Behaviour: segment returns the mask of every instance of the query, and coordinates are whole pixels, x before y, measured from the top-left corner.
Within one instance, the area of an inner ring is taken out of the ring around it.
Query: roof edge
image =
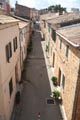
[[[73,46],[77,48],[80,48],[80,45],[74,43],[70,41],[68,40],[70,39],[68,39],[61,34],[57,31],[56,32],[56,33],[69,43]]]

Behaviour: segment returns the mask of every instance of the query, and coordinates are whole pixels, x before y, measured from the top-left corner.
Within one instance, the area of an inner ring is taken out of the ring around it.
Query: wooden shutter
[[[12,50],[11,41],[9,44],[9,57],[12,57]]]
[[[15,39],[16,48],[16,50],[18,46],[17,43],[17,36]]]
[[[9,47],[10,46],[6,45],[6,59],[8,63],[9,61]]]

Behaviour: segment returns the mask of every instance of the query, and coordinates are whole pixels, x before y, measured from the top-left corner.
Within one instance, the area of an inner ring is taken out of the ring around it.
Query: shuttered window
[[[6,59],[8,63],[9,61],[9,47],[10,46],[6,45]]]
[[[9,83],[9,89],[10,97],[11,97],[13,90],[13,88],[12,77]]]
[[[9,57],[12,57],[12,46],[10,41],[9,46]]]
[[[14,52],[15,52],[18,46],[17,43],[17,38],[16,36],[13,40],[13,42]]]
[[[60,38],[60,50],[62,47],[62,40]]]
[[[6,46],[6,59],[8,63],[9,61],[9,60],[12,56],[12,46],[10,41]]]
[[[52,31],[52,35],[51,35],[54,42],[56,42],[56,32],[53,28]]]
[[[15,39],[16,48],[16,50],[18,46],[17,43],[17,36]]]
[[[50,32],[50,24],[48,24],[48,32]]]
[[[13,43],[14,53],[16,49],[15,48],[15,39],[13,39]]]
[[[63,73],[62,80],[62,87],[64,90],[65,84],[65,77]]]
[[[69,51],[69,46],[67,44],[66,49],[66,56],[68,59]]]

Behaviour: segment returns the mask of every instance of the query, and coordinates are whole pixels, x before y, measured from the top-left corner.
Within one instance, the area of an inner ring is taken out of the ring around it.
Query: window
[[[44,20],[44,28],[46,28],[46,22]]]
[[[18,46],[17,43],[17,38],[16,36],[13,40],[14,52],[15,52]]]
[[[18,45],[17,44],[17,37],[15,38],[15,42],[16,46],[15,44],[17,50]]]
[[[53,51],[53,68],[55,64],[55,53]]]
[[[66,49],[66,56],[68,59],[69,51],[69,46],[67,44]]]
[[[12,77],[9,83],[9,91],[11,97],[13,90],[13,88]]]
[[[9,56],[12,57],[12,50],[11,41],[9,44]]]
[[[9,47],[10,46],[6,45],[6,59],[8,63],[9,61]]]
[[[12,49],[11,42],[9,42],[6,46],[6,59],[8,63],[9,61],[9,60],[12,56]]]
[[[58,84],[60,87],[61,81],[61,69],[59,67],[58,76]]]
[[[50,32],[50,24],[48,24],[48,32]]]
[[[64,90],[65,84],[65,77],[63,73],[62,80],[62,87]]]
[[[53,40],[54,40],[55,43],[56,41],[56,32],[53,28],[52,31],[52,35],[51,35]]]
[[[60,50],[62,47],[62,40],[60,38]]]

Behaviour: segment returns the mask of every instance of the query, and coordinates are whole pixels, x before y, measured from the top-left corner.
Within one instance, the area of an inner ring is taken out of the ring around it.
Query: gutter
[[[56,33],[69,43],[73,46],[77,48],[80,48],[80,45],[74,43],[70,41],[65,37],[63,35],[56,31]]]

